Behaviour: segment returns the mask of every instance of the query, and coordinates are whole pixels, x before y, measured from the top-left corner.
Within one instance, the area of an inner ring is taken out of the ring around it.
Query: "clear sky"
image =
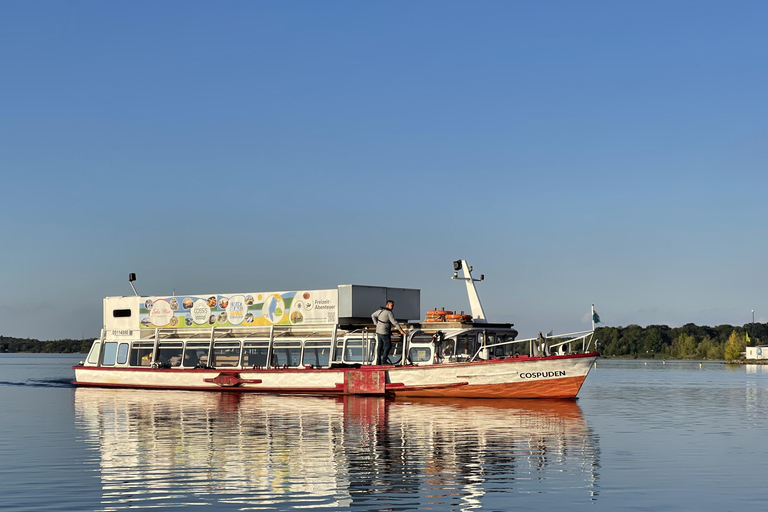
[[[98,336],[103,296],[132,294],[126,274],[136,271],[141,295],[196,294],[331,288],[348,283],[421,288],[423,308],[469,309],[463,285],[450,279],[453,259],[466,258],[487,279],[477,286],[490,320],[515,322],[522,335],[587,328],[589,307],[593,302],[605,325],[741,324],[768,320],[766,206],[768,146],[768,3],[761,1],[583,1],[331,1],[185,2],[5,1],[0,7],[0,292],[0,335],[46,339]]]

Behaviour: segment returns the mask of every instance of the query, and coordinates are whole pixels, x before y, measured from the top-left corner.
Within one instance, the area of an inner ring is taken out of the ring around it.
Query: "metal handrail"
[[[470,362],[475,360],[482,350],[485,349],[494,348],[500,346],[511,345],[519,343],[523,343],[539,341],[538,337],[534,338],[530,338],[517,340],[509,340],[499,343],[490,344],[480,347],[470,360]],[[565,336],[569,336],[573,334],[583,334],[580,336],[574,337],[559,343],[551,345],[549,345],[549,348],[553,348],[572,343],[594,334],[594,331],[583,331],[581,332],[554,336],[543,338],[545,339],[556,338],[560,338]],[[591,339],[584,349],[585,353],[591,343]]]

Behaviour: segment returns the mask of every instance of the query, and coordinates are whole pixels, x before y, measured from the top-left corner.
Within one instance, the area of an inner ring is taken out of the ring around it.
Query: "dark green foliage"
[[[33,339],[25,339],[0,336],[0,352],[5,353],[21,352],[32,353],[87,353],[92,345],[94,339],[73,340],[69,339],[49,341],[41,341]]]
[[[750,323],[740,327],[725,325],[713,327],[697,325],[690,323],[676,329],[665,325],[650,325],[644,328],[634,324],[624,327],[598,327],[594,335],[600,344],[599,349],[602,355],[610,357],[661,358],[724,359],[725,346],[732,332],[742,335],[749,333],[750,346],[758,345],[763,340],[768,340],[768,324]],[[94,339],[74,340],[70,339],[47,341],[0,336],[0,352],[63,353],[88,353]]]
[[[665,325],[650,325],[644,328],[637,325],[631,325],[624,327],[598,327],[594,335],[600,344],[599,349],[602,355],[610,357],[707,359],[724,360],[726,343],[733,332],[741,336],[749,334],[750,346],[758,345],[763,340],[768,340],[768,324],[750,323],[743,326],[720,325],[715,327],[700,326],[690,323],[676,329]]]

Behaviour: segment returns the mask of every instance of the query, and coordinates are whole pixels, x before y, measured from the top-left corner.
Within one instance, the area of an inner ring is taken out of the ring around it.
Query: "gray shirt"
[[[383,334],[387,335],[391,334],[391,327],[395,326],[398,330],[402,330],[399,324],[395,319],[392,311],[386,308],[381,308],[372,314],[373,323],[376,327],[376,334]]]

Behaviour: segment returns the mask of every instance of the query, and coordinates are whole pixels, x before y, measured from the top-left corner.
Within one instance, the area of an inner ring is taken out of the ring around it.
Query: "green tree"
[[[696,349],[697,345],[695,337],[691,334],[682,333],[673,341],[672,350],[672,354],[674,357],[683,358],[694,356],[696,355]]]
[[[714,360],[721,360],[725,359],[724,350],[724,344],[713,344],[713,346],[708,350],[707,355],[707,359]]]
[[[746,346],[746,336],[738,334],[736,330],[733,330],[725,345],[725,349],[724,356],[726,361],[732,361],[740,357],[741,352],[745,350]]]
[[[696,350],[696,357],[700,359],[707,359],[710,351],[713,347],[714,343],[712,339],[709,335],[705,335],[699,344]]]
[[[619,329],[614,327],[601,327],[596,330],[596,334],[595,336],[600,345],[599,349],[604,355],[611,356],[622,355],[618,349]]]
[[[661,352],[664,342],[663,337],[658,326],[648,326],[643,341],[640,351],[640,355],[646,357],[654,357],[654,354]]]

